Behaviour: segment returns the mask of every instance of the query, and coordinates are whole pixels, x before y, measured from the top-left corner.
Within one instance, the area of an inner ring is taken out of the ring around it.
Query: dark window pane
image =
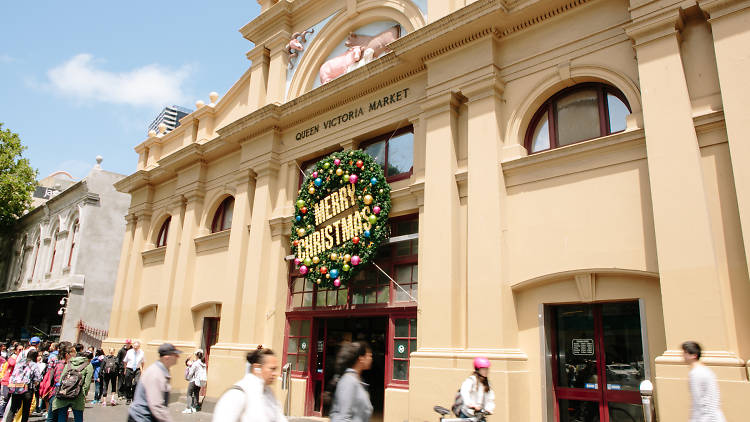
[[[389,140],[388,159],[388,176],[392,176],[403,173],[407,173],[411,170],[413,162],[413,133],[407,132],[400,135],[395,136]]]
[[[311,307],[313,303],[313,293],[304,293],[303,296],[302,306],[305,307]]]
[[[327,294],[327,304],[328,306],[332,306],[337,304],[337,293],[339,293],[335,290],[331,290],[326,292]]]
[[[300,335],[303,336],[309,336],[310,334],[310,329],[311,321],[309,320],[304,320],[301,322],[301,326]]]
[[[405,241],[401,242],[395,243],[396,249],[395,255],[398,256],[407,256],[411,255],[410,241]]]
[[[599,114],[597,90],[592,89],[574,92],[560,99],[556,103],[557,116],[556,125],[557,123],[558,146],[562,146],[574,143],[580,141],[601,136]]]
[[[550,147],[549,130],[548,117],[546,112],[538,123],[532,135],[531,148],[531,153],[549,149]]]
[[[289,338],[288,351],[291,353],[296,353],[298,349],[298,338]]]
[[[293,294],[292,305],[294,307],[301,307],[302,305],[302,294],[295,294],[294,296]]]
[[[410,340],[409,345],[409,353],[411,353],[415,352],[417,348],[416,344],[416,340]]]
[[[410,293],[411,295],[411,289],[409,285],[403,286],[405,285],[401,285],[402,288],[400,288],[396,287],[396,296],[395,301],[400,302],[407,302],[412,300],[409,296]],[[407,292],[409,293],[408,295]]]
[[[411,330],[410,336],[413,337],[417,337],[417,320],[415,319],[411,319],[410,321],[409,319]]]
[[[638,404],[622,403],[615,403],[612,402],[608,403],[609,411],[609,422],[638,422],[643,421],[643,412],[642,405]]]
[[[364,148],[364,151],[370,155],[374,160],[377,164],[381,165],[381,167],[385,165],[385,141],[381,141],[369,145]]]
[[[602,305],[602,320],[604,336],[604,344],[606,372],[606,387],[610,390],[629,390],[638,391],[640,382],[644,380],[644,360],[642,344],[639,306],[637,302],[621,302]]]
[[[307,370],[307,357],[305,356],[299,355],[301,356],[297,356],[297,366],[296,370],[298,371],[302,371],[303,372]]]
[[[395,337],[408,337],[409,335],[409,320],[405,319],[397,319],[394,321],[395,325]]]
[[[357,289],[353,291],[352,299],[352,303],[355,304],[363,304],[364,302],[364,297],[363,293],[361,289]]]
[[[379,286],[377,289],[377,303],[387,303],[389,299],[389,287],[386,283],[386,285]]]
[[[610,133],[613,133],[625,130],[626,126],[626,118],[630,113],[626,105],[616,96],[611,94],[607,94],[607,102],[609,114],[608,119],[609,119]]]
[[[293,292],[300,292],[303,290],[304,284],[304,278],[297,278],[294,280],[293,287]]]
[[[559,400],[559,418],[560,422],[599,422],[600,418],[598,406],[597,402],[590,401],[568,400]]]
[[[222,226],[222,230],[225,230],[231,228],[233,213],[233,211],[234,199],[232,198],[226,202],[226,204],[224,214],[224,221]]]
[[[297,320],[293,320],[288,324],[290,324],[290,328],[289,333],[290,336],[298,336],[299,334],[300,326],[301,321]]]
[[[344,305],[347,303],[348,295],[348,290],[346,289],[339,289],[338,292],[338,304],[340,305]]]
[[[316,306],[321,307],[327,306],[326,305],[326,300],[327,296],[325,291],[318,291],[316,298]]]
[[[393,367],[393,380],[408,380],[408,365],[407,361],[395,360]]]
[[[556,308],[558,363],[559,387],[567,387],[593,389],[598,388],[596,365],[594,327],[594,320],[591,306],[582,305],[569,305]]]
[[[376,297],[377,291],[375,288],[367,288],[366,291],[365,303],[369,304],[373,304],[376,303],[377,295]]]
[[[409,234],[418,233],[418,223],[415,221],[403,221],[396,223],[395,230],[398,236]]]

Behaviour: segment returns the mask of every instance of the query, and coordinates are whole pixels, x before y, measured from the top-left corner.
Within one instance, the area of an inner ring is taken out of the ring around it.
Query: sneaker
[[[110,406],[116,406],[117,404],[118,403],[114,400],[113,399],[110,403]]]
[[[181,412],[184,414],[192,413],[192,412],[191,408],[187,408]]]
[[[197,412],[196,408],[191,408],[191,413],[195,413]]]

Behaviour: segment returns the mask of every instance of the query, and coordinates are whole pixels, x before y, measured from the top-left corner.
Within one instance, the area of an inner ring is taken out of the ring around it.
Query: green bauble
[[[308,267],[312,265],[312,260],[308,257],[309,258],[305,258],[303,262],[304,262],[304,265]]]
[[[371,214],[368,218],[369,221],[371,225],[373,225],[377,222],[378,218],[373,214]]]
[[[342,270],[346,272],[348,272],[349,271],[351,267],[347,264],[345,264],[342,266]]]
[[[326,162],[323,164],[323,168],[325,169],[329,169],[330,165],[330,163]]]
[[[305,201],[301,199],[297,200],[296,204],[298,208],[302,208],[305,204]]]

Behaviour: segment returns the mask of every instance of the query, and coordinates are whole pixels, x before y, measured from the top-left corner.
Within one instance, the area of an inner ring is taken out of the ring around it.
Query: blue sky
[[[106,2],[96,1],[42,1],[2,2],[0,13],[4,18],[0,33],[0,122],[19,135],[28,148],[25,153],[42,178],[56,170],[67,170],[76,178],[84,177],[94,164],[96,155],[104,156],[103,169],[130,175],[135,170],[137,157],[132,148],[146,138],[147,127],[164,105],[177,104],[193,109],[196,100],[201,99],[208,103],[208,94],[213,90],[223,95],[250,65],[244,54],[252,48],[252,44],[240,36],[238,29],[258,15],[259,7],[256,0],[229,0],[218,2],[192,1],[171,2],[135,1]]]

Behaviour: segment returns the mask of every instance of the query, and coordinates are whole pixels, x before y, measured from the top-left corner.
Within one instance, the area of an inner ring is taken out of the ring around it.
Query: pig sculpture
[[[389,50],[387,45],[400,37],[400,27],[396,25],[376,35],[372,36],[350,33],[344,45],[350,48],[343,54],[328,60],[321,66],[319,74],[321,84],[324,84],[342,75],[367,64]]]
[[[324,84],[346,73],[350,65],[351,65],[359,61],[362,57],[363,47],[359,46],[352,46],[343,54],[333,58],[325,62],[321,67],[319,73],[321,84]]]

